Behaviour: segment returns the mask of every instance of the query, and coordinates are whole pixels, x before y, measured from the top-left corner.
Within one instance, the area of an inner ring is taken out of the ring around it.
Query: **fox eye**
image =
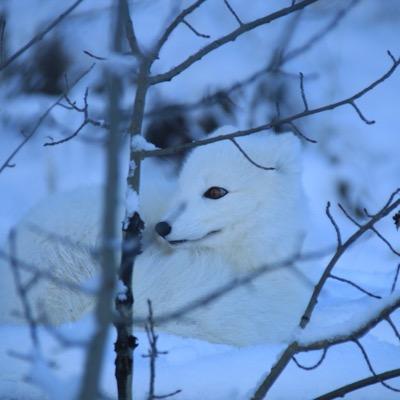
[[[227,194],[228,192],[227,190],[221,187],[211,187],[202,195],[205,197],[211,199],[217,199],[221,198]]]

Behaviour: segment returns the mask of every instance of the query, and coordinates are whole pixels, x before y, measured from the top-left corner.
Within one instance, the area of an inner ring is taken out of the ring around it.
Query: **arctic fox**
[[[241,346],[288,340],[297,324],[312,289],[296,266],[284,267],[277,265],[298,255],[304,237],[305,205],[301,179],[300,143],[292,133],[279,134],[260,133],[236,139],[238,146],[227,139],[194,149],[185,162],[170,201],[156,194],[157,187],[150,194],[143,188],[144,202],[141,211],[146,224],[143,252],[135,262],[134,275],[135,317],[147,317],[147,299],[151,299],[155,315],[162,316],[212,292],[233,279],[245,276],[263,265],[272,266],[267,273],[248,284],[237,288],[206,305],[192,310],[180,318],[163,323],[158,329],[182,336],[192,337],[214,342]],[[18,256],[24,261],[50,271],[62,280],[81,283],[94,276],[98,268],[90,250],[98,245],[101,210],[100,191],[96,189],[80,189],[71,193],[57,194],[36,207],[18,227]],[[94,298],[44,280],[31,293],[36,312],[43,312],[52,323],[60,323],[77,319],[94,304]],[[18,299],[14,298],[10,305],[8,288],[3,288],[2,306],[8,302],[10,309],[17,307]],[[69,241],[58,240],[45,232],[56,232]],[[218,136],[233,129],[225,127],[212,134]],[[150,199],[150,209],[146,208],[146,197]],[[255,165],[275,168],[268,171]],[[3,278],[3,286],[13,284]],[[32,226],[40,226],[43,232],[33,229]]]

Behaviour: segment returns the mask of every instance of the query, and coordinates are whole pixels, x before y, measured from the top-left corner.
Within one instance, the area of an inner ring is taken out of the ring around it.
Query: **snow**
[[[129,223],[129,220],[134,214],[138,209],[139,202],[139,198],[137,192],[133,189],[131,187],[127,187],[126,192],[126,203],[125,201],[126,209],[126,215],[123,224],[124,227],[127,227]]]
[[[356,229],[335,206],[339,200],[348,210],[359,204],[373,212],[381,207],[399,184],[399,114],[397,110],[400,73],[396,72],[392,77],[356,103],[365,115],[377,121],[375,125],[366,126],[349,106],[309,118],[299,123],[306,135],[316,139],[317,145],[304,144],[304,182],[308,196],[310,212],[310,231],[304,252],[335,245],[335,233],[325,214],[326,201],[332,201],[332,212],[345,238]],[[398,2],[388,0],[384,7],[372,0],[364,0],[332,32],[310,51],[289,62],[283,69],[291,73],[317,74],[317,78],[304,80],[309,105],[318,106],[345,98],[369,84],[390,68],[391,62],[385,52],[389,48],[397,58],[400,54],[398,35]],[[81,115],[58,107],[13,161],[17,166],[0,174],[0,238],[3,243],[9,230],[45,194],[104,181],[104,155],[99,140],[105,132],[89,125],[76,139],[60,146],[42,148],[47,136],[57,138],[74,131],[81,121]],[[175,399],[247,399],[286,345],[268,345],[245,348],[236,348],[177,337],[159,332],[159,349],[169,351],[157,359],[156,393],[163,394],[182,389]],[[336,336],[356,327],[399,295],[389,293],[399,259],[372,233],[368,233],[342,257],[332,273],[353,281],[385,299],[379,300],[370,298],[344,283],[328,280],[309,326],[298,338],[305,344],[328,335]],[[84,360],[81,347],[65,347],[48,331],[40,328],[41,352],[34,352],[28,330],[22,326],[0,326],[0,399],[43,399],[40,390],[19,378],[28,376],[53,399],[72,399],[79,386]],[[282,20],[252,32],[201,60],[185,73],[149,91],[148,110],[162,101],[190,103],[217,89],[231,84],[260,69],[275,46],[281,29],[287,24]],[[109,52],[109,0],[85,1],[56,29],[74,62],[67,74],[75,76],[93,62],[82,50],[108,58],[110,64],[125,76],[127,84],[122,104],[130,113],[133,93],[129,90],[135,67],[132,57],[116,57]],[[291,363],[271,390],[270,399],[309,399],[350,382],[371,375],[355,344],[349,343],[331,347],[322,365],[315,371],[303,371]],[[20,91],[21,77],[2,80],[0,91],[0,164],[22,140],[21,130],[27,132],[40,115],[54,100],[51,96]],[[8,9],[7,33],[10,53],[28,41],[43,25],[65,8],[64,2],[32,0],[28,3],[8,0],[1,7]],[[143,49],[150,49],[168,18],[172,1],[152,1],[138,0],[133,2],[135,28]],[[377,373],[399,367],[400,351],[398,339],[384,321],[362,339]],[[171,37],[153,68],[153,74],[167,71],[208,42],[194,35],[182,25]],[[204,3],[189,20],[199,31],[216,38],[237,27],[237,23],[221,1]],[[86,87],[90,87],[90,115],[103,122],[105,106],[101,93],[102,66],[100,60],[90,75],[73,90],[70,96],[80,104]],[[332,2],[318,4],[305,13],[291,48],[301,45],[330,19],[330,8],[342,2]],[[250,90],[235,97],[235,121],[226,121],[246,129],[251,114],[255,125],[264,123],[268,111],[263,107],[252,107]],[[147,353],[148,342],[145,333],[138,330],[139,346],[136,350],[134,388],[135,398],[144,399],[148,390],[149,368],[147,359],[139,355]],[[245,22],[280,7],[282,3],[254,0],[250,8],[245,2],[230,0],[231,4]],[[103,392],[115,399],[113,352],[114,333],[110,332],[101,382]],[[91,316],[82,320],[58,328],[64,336],[80,342],[91,336],[95,325]],[[378,384],[345,397],[351,399],[393,399],[399,396]],[[377,225],[377,229],[400,251],[400,241],[390,216]],[[297,79],[286,78],[295,112],[303,108]],[[138,208],[138,194],[129,189],[126,194],[127,215],[131,216]],[[313,280],[331,256],[304,264]],[[135,150],[151,150],[156,148],[140,136],[134,136],[131,145]],[[321,351],[298,355],[298,361],[310,366],[319,359]],[[9,349],[33,358],[33,363],[9,355]],[[351,187],[345,200],[338,190],[339,182]],[[124,171],[136,169],[125,158],[120,160]],[[93,291],[99,283],[94,279],[84,286]],[[397,312],[391,317],[396,324],[400,324],[400,316]],[[58,369],[48,368],[48,360],[56,362]],[[192,137],[199,137],[198,129],[193,127]],[[29,53],[20,62],[29,64]],[[400,388],[400,379],[389,381]],[[182,7],[190,3],[183,0]],[[117,291],[123,295],[124,287]]]
[[[138,151],[145,150],[147,151],[152,150],[156,150],[157,148],[155,145],[147,141],[142,135],[136,134],[131,137],[131,151]]]
[[[128,289],[125,285],[121,280],[118,280],[117,285],[117,297],[120,301],[124,301],[127,300],[127,295]]]

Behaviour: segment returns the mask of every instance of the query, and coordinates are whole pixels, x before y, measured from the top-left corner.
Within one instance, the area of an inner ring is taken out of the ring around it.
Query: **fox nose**
[[[163,237],[167,236],[171,231],[172,228],[171,227],[168,222],[163,221],[156,224],[155,229],[158,234]]]

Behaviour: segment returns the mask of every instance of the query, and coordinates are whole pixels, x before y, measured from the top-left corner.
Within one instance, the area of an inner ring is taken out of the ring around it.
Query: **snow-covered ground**
[[[399,94],[400,71],[356,103],[367,117],[376,120],[375,125],[365,125],[349,106],[309,118],[301,124],[305,133],[319,142],[315,145],[306,143],[304,147],[304,179],[311,210],[310,232],[305,247],[309,250],[317,250],[335,243],[335,233],[324,213],[327,200],[333,203],[332,211],[345,237],[356,229],[334,206],[340,200],[349,208],[366,207],[372,212],[384,204],[391,192],[400,186]],[[288,63],[284,70],[292,73],[317,74],[317,79],[304,80],[310,107],[322,105],[348,97],[381,76],[392,64],[385,50],[390,49],[396,57],[400,57],[400,7],[397,0],[382,3],[374,0],[362,0],[329,35],[308,52]],[[48,136],[59,138],[63,127],[70,132],[79,125],[81,115],[59,107],[13,161],[16,165],[0,174],[0,241],[5,242],[9,230],[38,200],[50,192],[61,191],[84,185],[101,183],[105,177],[103,147],[88,140],[102,134],[90,127],[81,136],[61,146],[42,147]],[[182,389],[175,399],[247,399],[267,372],[284,346],[268,345],[240,349],[160,334],[159,349],[169,351],[157,360],[156,393],[163,394]],[[210,55],[171,82],[164,83],[150,93],[149,108],[163,101],[191,102],[218,88],[227,86],[259,69],[265,63],[286,21],[278,21],[250,33]],[[56,398],[72,399],[83,365],[83,355],[79,349],[64,349],[46,332],[41,333],[44,355],[57,363],[58,369],[48,369],[33,353],[28,330],[22,327],[0,327],[0,398],[18,399],[35,398],[32,387],[16,382],[21,373],[34,372],[33,377],[39,383],[47,373],[54,380],[45,379],[46,391]],[[312,371],[299,370],[292,362],[275,384],[268,399],[309,399],[350,382],[371,375],[362,356],[354,343],[331,347],[321,367]],[[81,50],[88,50],[102,57],[108,53],[109,1],[87,0],[57,30],[73,60],[69,73],[74,76],[93,62]],[[337,275],[351,279],[376,294],[388,296],[399,260],[375,236],[367,234],[342,260],[334,271]],[[21,140],[20,130],[29,132],[34,122],[56,98],[46,95],[22,93],[15,78],[0,82],[0,164]],[[379,300],[369,298],[344,283],[329,280],[310,328],[315,332],[327,331],[357,319]],[[64,9],[65,3],[48,0],[8,1],[3,4],[7,12],[8,47],[10,51],[17,49],[52,16]],[[377,372],[398,368],[400,356],[399,343],[387,323],[382,323],[362,340]],[[134,20],[139,41],[147,48],[161,31],[173,0],[133,1]],[[188,20],[201,32],[209,34],[213,39],[235,28],[235,21],[220,1],[209,1]],[[186,26],[181,26],[172,37],[154,68],[154,73],[166,71],[207,42],[204,38],[195,37]],[[304,14],[291,45],[294,49],[328,22],[336,6],[345,5],[346,1],[323,2]],[[145,398],[148,386],[148,359],[139,356],[147,352],[147,338],[142,332],[137,332],[140,347],[136,350],[134,388],[136,398]],[[288,1],[270,2],[254,0],[251,7],[245,1],[231,0],[232,4],[245,22],[285,5]],[[115,398],[114,370],[111,331],[102,380],[102,391]],[[393,399],[399,396],[378,384],[349,395],[350,399]],[[85,86],[96,85],[101,78],[101,69],[98,65],[73,91],[71,96],[81,102]],[[378,224],[379,231],[400,251],[399,235],[389,217]],[[82,321],[62,328],[63,332],[86,338],[90,331],[90,316]],[[236,119],[239,127],[246,127],[249,98],[244,95],[237,99]],[[91,89],[89,97],[91,112],[101,117],[104,105],[100,94]],[[297,111],[303,108],[297,80],[293,80],[290,91]],[[307,366],[316,363],[321,353],[317,352],[299,355],[298,360]],[[11,349],[37,358],[34,365],[7,354]],[[330,257],[325,257],[309,264],[323,269]],[[129,109],[133,96],[127,89],[123,104]],[[256,116],[256,123],[263,123],[262,109]],[[345,197],[337,188],[348,186]],[[400,323],[400,316],[395,313],[392,321]],[[400,388],[400,379],[390,382]]]

